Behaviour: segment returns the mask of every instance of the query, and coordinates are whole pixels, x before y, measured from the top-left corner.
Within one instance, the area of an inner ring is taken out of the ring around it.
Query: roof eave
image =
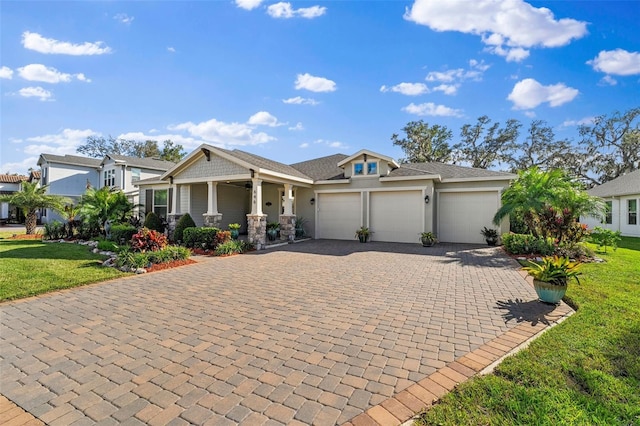
[[[381,177],[378,179],[382,182],[393,181],[399,181],[422,180],[431,180],[442,181],[441,176],[436,174],[431,174],[427,175],[415,175],[409,176],[387,177]]]
[[[466,182],[474,182],[493,181],[497,180],[502,181],[510,181],[517,178],[517,175],[504,176],[500,176],[496,175],[496,176],[471,177],[465,178],[443,178],[442,183]]]

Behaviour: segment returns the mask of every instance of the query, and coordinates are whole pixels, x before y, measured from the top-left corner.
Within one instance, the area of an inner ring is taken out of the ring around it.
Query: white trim
[[[316,185],[321,185],[340,184],[347,184],[351,182],[351,180],[349,179],[338,179],[336,180],[327,180],[317,181],[313,184]]]
[[[511,176],[491,176],[481,177],[459,178],[446,178],[442,179],[441,183],[465,182],[469,182],[492,181],[509,181],[517,178],[517,175],[513,175]]]
[[[396,168],[400,167],[393,158],[371,151],[366,149],[362,149],[356,153],[344,159],[337,164],[338,167],[341,167],[346,164],[354,160],[360,156],[366,154],[377,159],[383,160],[390,164]]]
[[[441,176],[436,174],[437,175],[419,175],[411,176],[389,177],[381,177],[378,179],[382,182],[393,181],[398,181],[421,180],[433,180],[442,181]]]
[[[217,182],[236,181],[242,181],[251,180],[251,174],[238,174],[236,175],[229,175],[210,177],[188,178],[174,178],[174,183],[182,184],[205,183],[211,181]]]
[[[272,171],[268,169],[263,169],[261,168],[256,171],[262,175],[267,175],[283,179],[289,181],[293,181],[298,183],[302,183],[312,185],[313,181],[308,179],[300,178],[290,175]]]
[[[361,222],[364,221],[364,223],[361,223],[361,226],[365,226],[370,229],[370,209],[371,211],[370,202],[370,191],[362,191],[361,196],[361,205],[360,209],[361,213]],[[365,199],[367,208],[366,210],[364,209],[365,203]],[[363,211],[364,213],[364,220],[363,217]]]
[[[501,193],[504,188],[488,187],[480,187],[478,188],[449,188],[435,189],[436,193],[445,192],[496,192]]]

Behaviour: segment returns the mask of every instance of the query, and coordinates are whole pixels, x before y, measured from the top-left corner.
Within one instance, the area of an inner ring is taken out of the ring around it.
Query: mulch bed
[[[36,234],[26,235],[28,234],[13,234],[13,236],[7,238],[7,239],[14,240],[40,240],[42,239],[42,235]]]
[[[173,268],[187,265],[197,263],[195,260],[189,259],[183,260],[178,260],[170,262],[158,264],[154,264],[149,268],[147,268],[147,273],[152,272],[169,269]]]

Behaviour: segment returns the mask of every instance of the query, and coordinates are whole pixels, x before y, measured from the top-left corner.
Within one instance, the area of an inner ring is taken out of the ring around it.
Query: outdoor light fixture
[[[430,196],[428,195],[426,195],[424,199],[424,200],[427,205],[430,201]]]
[[[310,204],[313,206],[315,203],[315,198],[311,198],[310,200]]]
[[[273,204],[269,201],[267,201],[266,204],[266,206],[270,206]]]
[[[169,175],[170,184],[173,185],[174,181],[174,177],[171,175],[170,177]]]

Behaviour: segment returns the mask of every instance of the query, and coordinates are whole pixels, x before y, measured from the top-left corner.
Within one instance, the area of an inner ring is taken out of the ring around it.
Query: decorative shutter
[[[152,189],[148,189],[146,190],[145,191],[145,217],[149,212],[153,211],[153,191]]]
[[[168,201],[167,212],[169,213],[173,213],[172,210],[173,192],[173,188],[169,188],[168,191]]]

